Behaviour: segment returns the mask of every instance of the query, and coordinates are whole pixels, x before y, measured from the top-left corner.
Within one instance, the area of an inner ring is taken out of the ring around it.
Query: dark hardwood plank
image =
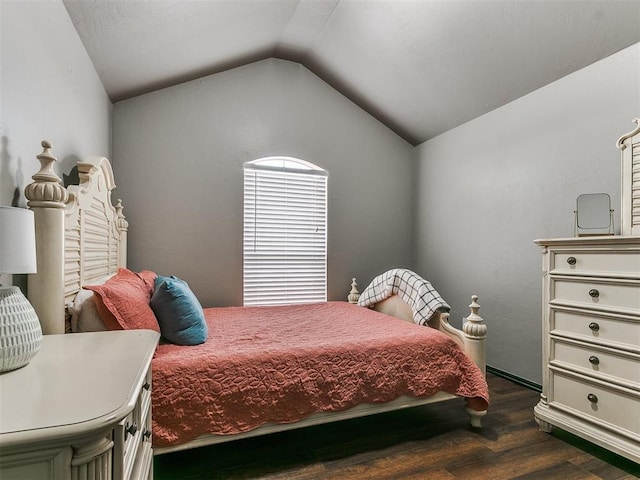
[[[498,479],[539,480],[543,479],[574,480],[628,480],[640,477],[640,466],[561,430],[548,434],[538,431],[531,411],[538,400],[538,393],[494,375],[488,375],[492,404],[481,429],[472,429],[463,413],[462,399],[326,425],[280,433],[154,457],[155,480],[234,480],[249,479],[272,480],[405,480]]]

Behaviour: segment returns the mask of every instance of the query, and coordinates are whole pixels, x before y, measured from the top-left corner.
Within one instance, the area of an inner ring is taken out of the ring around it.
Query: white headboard
[[[104,157],[92,157],[78,163],[79,185],[63,186],[53,167],[57,159],[51,152],[51,144],[47,141],[42,141],[43,152],[37,157],[41,164],[40,170],[32,177],[34,181],[25,188],[25,195],[28,200],[28,205],[34,212],[36,233],[37,273],[28,276],[28,297],[39,317],[44,334],[65,333],[68,329],[66,305],[70,304],[84,284],[90,284],[117,271],[118,266],[126,267],[126,245],[128,224],[124,216],[121,201],[114,207],[111,201],[111,191],[116,187],[110,161]]]

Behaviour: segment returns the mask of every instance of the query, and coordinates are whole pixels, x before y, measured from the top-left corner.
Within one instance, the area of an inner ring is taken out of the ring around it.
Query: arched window
[[[277,305],[326,301],[327,297],[327,172],[311,163],[291,157],[268,157],[244,163],[243,296],[245,305]]]

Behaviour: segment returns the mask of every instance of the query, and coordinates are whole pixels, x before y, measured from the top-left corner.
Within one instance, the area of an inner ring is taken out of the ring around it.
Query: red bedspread
[[[206,343],[197,346],[159,345],[153,361],[153,444],[158,447],[184,443],[206,433],[231,434],[250,430],[266,423],[294,422],[316,412],[344,410],[361,403],[388,402],[402,395],[429,396],[440,390],[466,397],[477,397],[488,403],[488,388],[481,372],[453,341],[437,330],[413,324],[342,301],[320,304],[279,307],[231,307],[205,309],[210,336]]]

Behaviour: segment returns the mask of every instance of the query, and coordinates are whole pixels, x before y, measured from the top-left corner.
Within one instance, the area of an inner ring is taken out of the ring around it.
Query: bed
[[[472,296],[471,311],[460,330],[450,325],[447,308],[438,308],[417,322],[416,303],[409,302],[405,291],[388,290],[386,295],[367,286],[369,304],[364,307],[354,279],[345,301],[282,307],[223,307],[203,309],[208,334],[204,344],[186,347],[162,341],[153,360],[153,432],[154,454],[159,454],[435,402],[462,397],[473,427],[480,427],[488,405],[488,392],[484,378],[486,325],[478,313],[477,296]],[[70,313],[77,313],[80,297],[87,297],[86,286],[99,284],[126,269],[126,242],[128,226],[120,200],[114,207],[110,196],[115,184],[111,164],[106,157],[90,157],[77,163],[79,184],[63,187],[54,171],[55,159],[50,142],[42,141],[41,167],[24,191],[35,217],[38,273],[29,276],[28,297],[39,315],[44,335],[80,331],[72,326]],[[435,357],[435,344],[447,354],[434,366],[424,360]],[[261,371],[267,377],[250,377],[248,371]],[[376,371],[390,365],[396,366],[376,377]],[[237,392],[231,392],[232,383],[242,384]],[[284,390],[275,390],[275,384],[284,384]],[[420,362],[406,355],[419,355]],[[276,360],[265,355],[276,353]]]

